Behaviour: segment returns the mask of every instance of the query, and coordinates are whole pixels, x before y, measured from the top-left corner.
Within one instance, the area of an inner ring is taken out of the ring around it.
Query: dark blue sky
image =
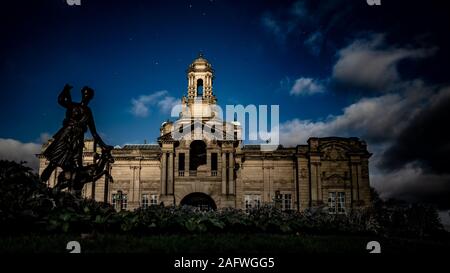
[[[160,113],[153,109],[147,118],[137,118],[129,113],[130,99],[162,90],[167,90],[171,96],[179,98],[187,92],[185,69],[202,50],[217,72],[214,90],[221,104],[231,103],[254,104],[285,104],[290,109],[282,112],[284,119],[296,116],[311,118],[338,111],[342,105],[339,101],[317,100],[314,106],[299,100],[290,102],[289,93],[280,90],[280,81],[288,77],[295,78],[301,74],[317,74],[326,73],[327,69],[311,65],[315,62],[304,53],[294,50],[295,56],[266,31],[261,23],[261,15],[275,3],[254,2],[192,1],[83,1],[81,7],[70,7],[63,1],[45,1],[45,3],[30,3],[2,10],[8,14],[4,45],[7,49],[2,57],[1,80],[4,90],[1,94],[2,110],[9,115],[2,115],[0,123],[2,136],[27,141],[35,140],[43,132],[55,132],[60,125],[64,111],[55,103],[58,92],[67,81],[75,86],[74,95],[78,98],[78,90],[85,84],[97,90],[92,105],[99,131],[105,134],[107,141],[116,144],[148,140],[155,141],[160,123],[168,117],[168,113]]]
[[[369,6],[365,0],[249,0],[245,1],[199,0],[193,1],[81,0],[81,6],[68,6],[65,0],[3,2],[0,12],[0,109],[0,158],[35,161],[34,153],[38,152],[41,135],[52,135],[58,130],[64,117],[64,110],[57,103],[57,96],[66,82],[72,84],[74,101],[79,99],[79,90],[87,84],[97,92],[91,104],[98,130],[108,144],[118,145],[156,141],[161,123],[170,117],[166,107],[187,93],[186,68],[201,50],[215,68],[214,92],[222,106],[229,104],[280,104],[281,140],[284,145],[304,144],[309,136],[356,136],[366,140],[373,155],[371,162],[371,183],[385,198],[393,196],[410,200],[433,200],[449,208],[450,170],[445,163],[450,152],[450,89],[448,73],[450,12],[441,1],[382,1],[382,6]],[[133,111],[133,102],[142,102],[148,111],[147,115],[138,115]]]
[[[160,123],[169,116],[153,108],[147,118],[135,117],[130,112],[130,99],[166,89],[171,97],[179,98],[186,93],[185,69],[201,50],[216,69],[214,90],[221,104],[281,104],[281,121],[297,118],[304,119],[318,119],[340,113],[344,107],[366,94],[359,91],[340,93],[327,86],[328,92],[311,96],[294,97],[288,93],[296,78],[305,77],[326,79],[330,75],[337,50],[363,32],[402,32],[411,25],[407,22],[397,22],[392,25],[384,21],[397,12],[397,7],[370,7],[363,1],[324,1],[319,6],[315,1],[310,4],[311,10],[319,12],[322,7],[331,6],[329,14],[318,14],[316,22],[287,31],[286,35],[274,35],[264,22],[265,16],[282,21],[294,20],[290,12],[297,2],[263,1],[223,1],[219,0],[185,1],[104,1],[82,0],[82,6],[68,6],[64,0],[48,1],[10,1],[2,6],[2,45],[0,82],[2,83],[0,129],[1,137],[12,138],[27,142],[36,140],[41,133],[54,133],[60,125],[64,112],[56,103],[57,94],[66,82],[74,85],[74,97],[78,99],[78,90],[86,84],[97,90],[92,105],[99,131],[105,135],[106,141],[120,145],[129,142],[155,141]],[[317,29],[324,29],[327,40],[319,45],[321,52],[314,55],[303,42]],[[345,11],[350,17],[345,20],[339,19],[332,26],[333,17]]]

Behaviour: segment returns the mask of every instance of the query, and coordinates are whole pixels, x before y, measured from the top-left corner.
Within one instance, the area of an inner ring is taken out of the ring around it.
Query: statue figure
[[[64,170],[59,174],[57,179],[57,183],[54,188],[55,190],[59,191],[65,188],[70,188],[75,195],[79,197],[81,196],[81,191],[84,185],[90,182],[94,182],[100,178],[105,174],[111,184],[114,180],[108,171],[108,164],[115,162],[111,154],[111,150],[107,149],[102,149],[102,152],[100,156],[96,152],[94,155],[94,159],[95,163],[73,170],[74,169]]]
[[[104,151],[110,151],[114,148],[105,144],[97,132],[91,110],[87,105],[94,96],[94,90],[86,86],[81,89],[82,99],[80,103],[76,103],[72,101],[70,92],[73,86],[66,84],[58,97],[58,103],[66,109],[66,113],[62,128],[53,136],[53,141],[42,154],[49,160],[49,164],[44,170],[41,175],[41,181],[47,181],[54,170],[58,167],[62,168],[64,172],[69,172],[74,173],[83,170],[83,164],[82,160],[84,144],[84,135],[88,128],[94,139],[94,143],[98,144]]]

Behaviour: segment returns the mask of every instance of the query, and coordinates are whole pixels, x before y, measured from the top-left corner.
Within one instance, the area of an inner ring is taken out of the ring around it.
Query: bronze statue
[[[82,162],[84,143],[84,135],[89,129],[94,139],[94,143],[98,144],[105,152],[109,153],[114,148],[105,144],[97,132],[91,110],[87,105],[94,96],[94,90],[86,86],[81,89],[82,99],[80,103],[76,103],[72,101],[70,92],[73,86],[66,84],[58,97],[58,103],[66,109],[66,113],[62,128],[53,136],[53,141],[42,154],[49,160],[49,164],[41,175],[41,180],[47,182],[52,172],[58,167],[62,168],[64,173],[68,172],[76,177],[75,172],[83,172],[83,162]],[[74,186],[75,181],[72,181],[70,186]]]
[[[94,154],[95,162],[97,163],[90,164],[74,170],[71,169],[67,170],[63,170],[58,176],[57,183],[54,188],[55,190],[59,191],[65,188],[70,188],[76,196],[81,196],[81,191],[84,185],[90,182],[94,182],[100,178],[105,174],[111,184],[114,180],[108,171],[108,164],[113,163],[114,160],[109,149],[102,149],[102,152],[100,156],[96,153]]]

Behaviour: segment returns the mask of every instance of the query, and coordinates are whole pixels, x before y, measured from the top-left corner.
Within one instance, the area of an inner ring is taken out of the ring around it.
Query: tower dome
[[[201,52],[198,57],[190,64],[187,70],[188,88],[188,99],[201,98],[211,102],[216,101],[212,91],[212,82],[214,78],[214,71],[211,65],[208,60],[204,58]]]
[[[210,63],[209,63],[207,59],[204,58],[202,53],[199,53],[199,56],[189,65],[188,69],[188,73],[191,72],[208,72],[206,71],[213,73],[213,70]]]

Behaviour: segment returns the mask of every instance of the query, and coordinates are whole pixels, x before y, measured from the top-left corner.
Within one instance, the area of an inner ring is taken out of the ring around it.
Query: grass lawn
[[[367,253],[366,246],[367,242],[374,240],[381,242],[382,253],[394,254],[421,253],[450,253],[450,242],[448,238],[444,240],[391,238],[382,238],[341,235],[328,236],[322,235],[278,235],[256,234],[215,234],[193,235],[160,235],[148,236],[99,234],[94,237],[81,239],[81,236],[69,235],[25,235],[0,237],[0,253],[67,253],[66,246],[67,242],[75,240],[80,242],[82,253],[147,253],[170,254],[207,254],[211,255],[220,254],[286,254],[303,253],[307,254],[326,253],[362,254]]]

